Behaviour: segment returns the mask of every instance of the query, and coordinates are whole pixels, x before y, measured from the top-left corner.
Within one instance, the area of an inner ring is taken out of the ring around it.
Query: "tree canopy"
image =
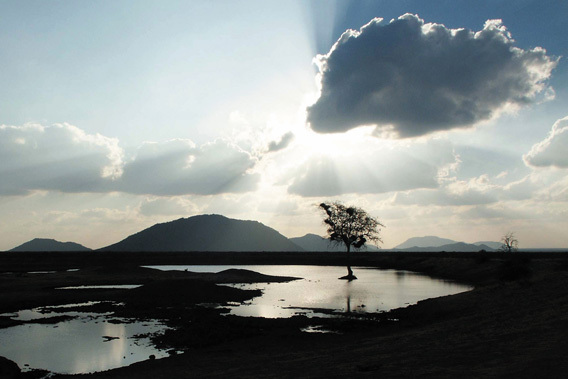
[[[318,206],[325,211],[326,215],[324,222],[327,226],[327,236],[332,242],[345,244],[347,252],[351,251],[351,247],[360,248],[365,245],[366,241],[371,241],[375,243],[382,242],[379,235],[380,231],[380,227],[384,227],[384,225],[361,208],[350,206],[346,206],[339,202],[328,203],[322,203]]]

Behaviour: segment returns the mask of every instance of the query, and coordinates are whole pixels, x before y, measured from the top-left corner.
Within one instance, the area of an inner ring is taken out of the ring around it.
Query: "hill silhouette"
[[[502,242],[488,241],[477,241],[479,242],[474,242],[475,245],[485,245],[495,250],[499,250],[503,245],[503,243]]]
[[[19,252],[36,252],[41,251],[45,252],[52,251],[90,251],[91,249],[84,246],[80,244],[72,242],[62,242],[52,239],[36,238],[16,247],[8,251]]]
[[[332,252],[344,252],[346,249],[343,244],[338,244],[332,243],[327,239],[315,234],[309,233],[302,237],[296,237],[288,239],[306,251],[319,252],[327,251]],[[377,251],[379,250],[376,246],[370,245],[365,245],[359,250],[364,251]]]
[[[453,240],[439,237],[435,236],[425,236],[423,237],[414,237],[410,238],[401,244],[397,245],[392,249],[403,249],[421,247],[437,247],[450,244],[457,243],[458,241]]]
[[[290,242],[291,241],[306,251],[343,251],[346,249],[342,246],[330,243],[330,241],[318,235],[309,233],[302,237],[298,237],[290,238]]]
[[[200,215],[158,224],[134,234],[119,242],[99,250],[106,251],[238,251],[302,251],[302,249],[275,230],[255,221],[248,221],[232,219],[219,215]]]
[[[447,244],[440,246],[433,246],[423,247],[415,246],[403,249],[396,249],[399,251],[425,252],[437,252],[441,251],[450,252],[477,252],[482,250],[489,251],[495,250],[486,245],[482,244],[478,245],[461,242],[457,242],[455,243]]]

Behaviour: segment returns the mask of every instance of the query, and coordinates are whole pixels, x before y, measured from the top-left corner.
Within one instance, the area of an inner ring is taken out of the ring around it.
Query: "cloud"
[[[499,205],[495,205],[493,206],[478,206],[467,209],[461,212],[457,212],[457,216],[462,219],[469,220],[480,220],[483,222],[487,222],[489,220],[496,220],[496,219],[509,221],[507,220],[521,219],[527,216],[522,212]]]
[[[160,143],[146,143],[140,147],[134,159],[126,163],[119,185],[122,192],[168,196],[191,194],[208,195],[224,193],[238,193],[255,190],[260,175],[248,172],[254,167],[256,161],[250,154],[231,144],[220,140],[197,147],[191,141],[178,139]]]
[[[365,194],[376,194],[422,188],[438,188],[438,177],[441,169],[455,160],[450,144],[432,141],[427,144],[414,144],[381,150],[379,155],[375,149],[358,151],[355,155],[350,155],[343,156],[339,150],[335,156],[318,156],[310,158],[292,174],[292,180],[287,192],[305,197],[332,196],[352,193]]]
[[[394,202],[403,205],[423,205],[456,206],[488,204],[497,202],[498,198],[494,193],[478,190],[471,188],[464,188],[458,192],[453,192],[444,187],[437,189],[422,189],[411,191],[397,193]]]
[[[556,121],[553,125],[548,137],[542,141],[534,145],[528,153],[523,156],[523,160],[528,166],[537,167],[547,167],[568,168],[568,116]]]
[[[168,216],[180,215],[181,216],[190,216],[198,213],[198,207],[187,199],[180,197],[162,197],[160,198],[145,199],[140,205],[139,210],[140,214],[147,216],[163,215]]]
[[[91,135],[74,126],[67,124],[57,124],[45,127],[37,124],[29,124],[22,126],[0,126],[0,195],[21,195],[33,190],[52,190],[66,192],[95,192],[110,184],[122,174],[123,151],[118,145],[118,140],[98,135]]]
[[[228,142],[219,140],[199,146],[188,140],[173,140],[162,143],[146,143],[138,148],[132,159],[124,159],[125,154],[118,141],[98,134],[92,135],[70,124],[56,124],[52,126],[30,125],[20,126],[0,126],[0,195],[23,195],[35,190],[47,190],[65,192],[119,192],[166,196],[190,194],[208,195],[223,193],[239,193],[255,190],[260,175],[250,172],[258,161],[245,151]]]
[[[281,137],[279,141],[271,141],[268,146],[268,152],[274,152],[279,151],[284,149],[292,142],[294,138],[294,134],[292,132],[288,132]]]
[[[502,111],[536,102],[539,95],[546,95],[550,92],[546,82],[557,62],[540,47],[524,50],[514,46],[514,41],[500,20],[488,20],[481,31],[476,32],[464,29],[451,29],[439,24],[426,23],[416,15],[406,14],[387,24],[380,19],[374,19],[358,31],[350,30],[345,32],[326,55],[318,55],[315,59],[320,71],[321,91],[319,99],[307,109],[307,119],[314,131],[322,133],[343,132],[362,125],[377,125],[377,133],[402,138],[420,136],[437,131],[468,127],[496,116]]]

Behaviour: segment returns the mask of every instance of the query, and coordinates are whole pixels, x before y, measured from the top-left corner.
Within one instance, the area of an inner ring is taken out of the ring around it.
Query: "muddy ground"
[[[422,301],[415,305],[358,319],[310,319],[301,316],[276,320],[222,316],[223,309],[205,309],[195,305],[204,302],[242,301],[259,294],[214,285],[221,282],[289,280],[293,278],[261,277],[254,273],[234,270],[215,275],[149,270],[138,266],[154,264],[300,264],[343,265],[347,256],[339,253],[91,253],[0,253],[0,313],[41,306],[74,303],[90,300],[111,300],[125,303],[116,315],[141,318],[150,317],[163,319],[176,329],[156,339],[155,343],[161,347],[184,352],[167,358],[142,362],[123,368],[81,376],[87,378],[294,377],[493,377],[563,377],[568,369],[568,255],[563,253],[395,253],[389,252],[352,254],[350,260],[352,265],[411,270],[475,285],[471,292]],[[133,290],[56,291],[56,287],[91,284],[133,284],[145,284],[141,288]],[[0,358],[0,377],[41,377],[45,372],[21,373],[13,363]],[[314,323],[339,332],[332,334],[303,333],[299,329]],[[0,318],[0,328],[14,323],[7,318]],[[30,274],[29,271],[56,271],[48,274]]]

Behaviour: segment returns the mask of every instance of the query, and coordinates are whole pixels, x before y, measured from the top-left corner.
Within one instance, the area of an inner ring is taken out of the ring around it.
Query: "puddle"
[[[335,334],[339,334],[339,332],[326,329],[321,325],[311,325],[304,328],[300,328],[301,332],[312,333],[320,333],[329,334],[327,333]]]
[[[70,316],[72,319],[51,324],[29,323],[0,330],[0,340],[10,342],[0,344],[0,355],[15,362],[25,371],[40,369],[66,374],[76,374],[102,371],[125,366],[148,359],[152,355],[158,359],[170,355],[165,351],[156,349],[151,343],[149,335],[163,333],[167,327],[158,321],[148,320],[143,321],[111,317],[112,313],[100,314],[85,312],[64,312],[65,308],[72,308],[93,305],[101,302],[90,302],[79,304],[69,304],[64,306],[40,308],[25,310],[12,314],[5,314],[0,316],[9,316],[15,320],[26,321],[40,320],[52,317]]]

